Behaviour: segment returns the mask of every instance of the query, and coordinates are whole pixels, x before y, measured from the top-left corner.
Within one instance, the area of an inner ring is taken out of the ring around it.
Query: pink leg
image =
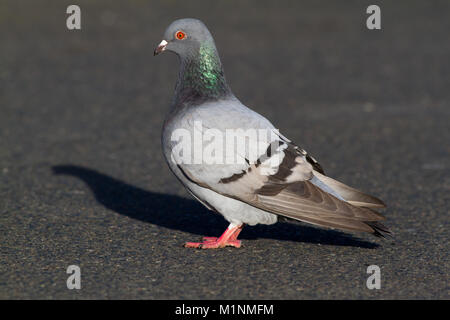
[[[188,242],[183,246],[190,248],[200,248],[205,249],[222,248],[226,246],[232,246],[238,248],[241,246],[241,240],[236,240],[244,225],[237,226],[231,224],[219,238],[215,237],[203,237],[203,242]]]

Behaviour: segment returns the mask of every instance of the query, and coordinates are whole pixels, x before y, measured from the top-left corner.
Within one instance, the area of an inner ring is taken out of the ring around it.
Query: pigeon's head
[[[165,31],[163,39],[154,52],[154,56],[165,51],[170,51],[175,53],[182,58],[186,57],[197,52],[202,45],[208,44],[215,48],[214,41],[209,31],[202,21],[196,19],[186,18],[173,21]]]

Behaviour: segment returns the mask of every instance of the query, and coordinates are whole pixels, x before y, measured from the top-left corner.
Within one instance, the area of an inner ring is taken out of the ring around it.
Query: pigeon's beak
[[[168,43],[166,40],[162,40],[160,44],[158,45],[154,51],[154,56],[155,56],[162,52],[167,48],[165,47],[169,44]]]

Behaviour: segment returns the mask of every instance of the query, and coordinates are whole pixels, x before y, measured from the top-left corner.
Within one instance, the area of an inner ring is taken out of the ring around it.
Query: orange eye
[[[186,36],[186,34],[182,31],[177,31],[175,35],[178,40],[181,40],[185,38]]]

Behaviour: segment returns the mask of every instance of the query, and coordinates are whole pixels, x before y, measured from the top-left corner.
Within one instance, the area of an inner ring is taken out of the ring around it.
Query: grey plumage
[[[264,117],[243,105],[233,94],[226,82],[222,66],[211,34],[203,23],[194,19],[181,19],[172,23],[165,32],[164,40],[155,52],[172,51],[179,56],[181,65],[170,113],[165,121],[162,134],[163,151],[170,168],[177,177],[195,197],[207,207],[220,213],[232,224],[237,225],[245,224],[254,225],[258,223],[271,224],[276,222],[278,215],[321,226],[353,231],[364,231],[379,236],[390,231],[379,222],[385,218],[372,209],[386,207],[382,201],[326,176],[321,166],[312,156],[276,131],[274,126]],[[261,144],[265,145],[267,151],[258,155],[257,159],[249,159],[248,155],[235,152],[236,163],[230,164],[183,163],[175,151],[176,147],[192,148],[188,141],[174,141],[173,135],[176,130],[182,129],[192,134],[203,129],[213,129],[224,134],[227,129],[249,129],[264,129],[275,133],[270,141],[249,138],[249,149]],[[266,160],[279,160],[276,166],[268,166]],[[186,35],[182,40],[177,37],[179,31]],[[268,148],[275,142],[279,148]],[[200,123],[200,128],[195,127]]]

